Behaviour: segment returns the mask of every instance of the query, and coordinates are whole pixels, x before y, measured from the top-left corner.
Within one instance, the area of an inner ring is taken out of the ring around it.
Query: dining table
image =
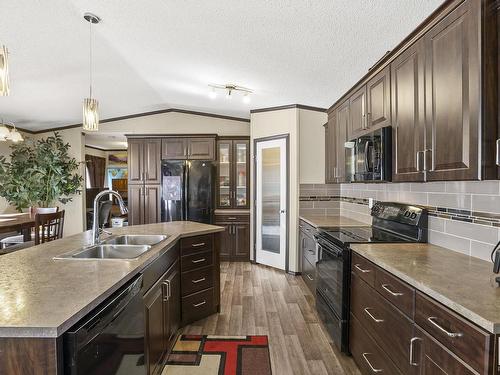
[[[16,231],[22,233],[24,242],[31,241],[31,230],[35,225],[35,213],[13,213],[11,214],[0,214],[0,234],[12,232]]]

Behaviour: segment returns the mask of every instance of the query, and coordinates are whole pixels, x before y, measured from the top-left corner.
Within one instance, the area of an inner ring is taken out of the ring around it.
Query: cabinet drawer
[[[316,267],[311,264],[307,259],[308,258],[303,257],[302,262],[302,277],[306,284],[313,294],[314,296],[316,292]]]
[[[186,255],[190,254],[194,251],[200,252],[206,250],[212,250],[213,235],[201,235],[203,236],[198,236],[186,238],[181,239],[180,243],[181,245],[181,255]]]
[[[366,282],[371,286],[374,287],[375,281],[376,266],[366,259],[353,252],[352,255],[352,272],[358,276]]]
[[[225,214],[221,214],[217,213],[215,216],[215,222],[228,223],[232,222],[236,222],[249,223],[250,221],[250,217],[249,215],[239,214],[231,214],[229,213]]]
[[[484,374],[488,373],[492,365],[490,362],[490,353],[493,349],[493,335],[479,328],[437,302],[417,292],[416,297],[415,322],[437,340],[463,360],[479,373]]]
[[[409,317],[413,319],[414,311],[415,289],[394,276],[377,267],[375,275],[375,289],[384,297]]]
[[[185,325],[206,317],[214,313],[215,312],[213,304],[214,292],[213,288],[190,295],[182,298],[182,319],[183,325]]]
[[[413,323],[396,308],[393,306],[356,275],[352,275],[351,312],[356,318],[365,331],[367,331],[381,348],[386,352],[397,367],[405,374],[416,374],[417,369],[409,364],[409,353],[410,341],[413,336]]]
[[[186,272],[182,273],[181,278],[182,296],[186,296],[193,293],[206,289],[213,286],[213,275],[214,271],[212,265],[207,267]]]
[[[210,249],[210,251],[199,252],[181,257],[181,272],[184,272],[212,265],[213,259],[213,253]]]
[[[384,352],[366,332],[362,326],[355,317],[351,315],[350,336],[350,340],[351,344],[350,348],[352,355],[362,374],[371,374],[379,373],[383,374],[400,375],[401,373]]]

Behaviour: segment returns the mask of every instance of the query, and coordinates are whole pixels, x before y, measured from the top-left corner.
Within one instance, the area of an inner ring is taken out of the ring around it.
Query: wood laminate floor
[[[183,333],[188,334],[243,335],[268,335],[273,375],[303,374],[317,375],[328,374],[333,375],[360,374],[352,359],[339,353],[322,327],[314,306],[314,298],[300,276],[287,275],[282,271],[263,266],[247,263],[226,263],[221,263],[221,312],[194,323],[184,328]]]

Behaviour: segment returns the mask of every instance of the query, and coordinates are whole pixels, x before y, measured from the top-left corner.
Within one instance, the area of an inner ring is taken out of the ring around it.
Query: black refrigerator
[[[213,218],[215,195],[215,167],[212,161],[184,160],[168,161],[164,160],[162,163],[162,185],[161,208],[161,218],[162,222],[187,220],[210,224],[213,222]]]

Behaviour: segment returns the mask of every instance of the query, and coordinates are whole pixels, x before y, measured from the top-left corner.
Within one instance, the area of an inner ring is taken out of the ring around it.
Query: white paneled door
[[[255,204],[256,222],[256,262],[285,270],[286,260],[287,232],[287,203],[288,199],[287,178],[288,167],[287,162],[287,137],[277,139],[256,141],[256,200]]]

